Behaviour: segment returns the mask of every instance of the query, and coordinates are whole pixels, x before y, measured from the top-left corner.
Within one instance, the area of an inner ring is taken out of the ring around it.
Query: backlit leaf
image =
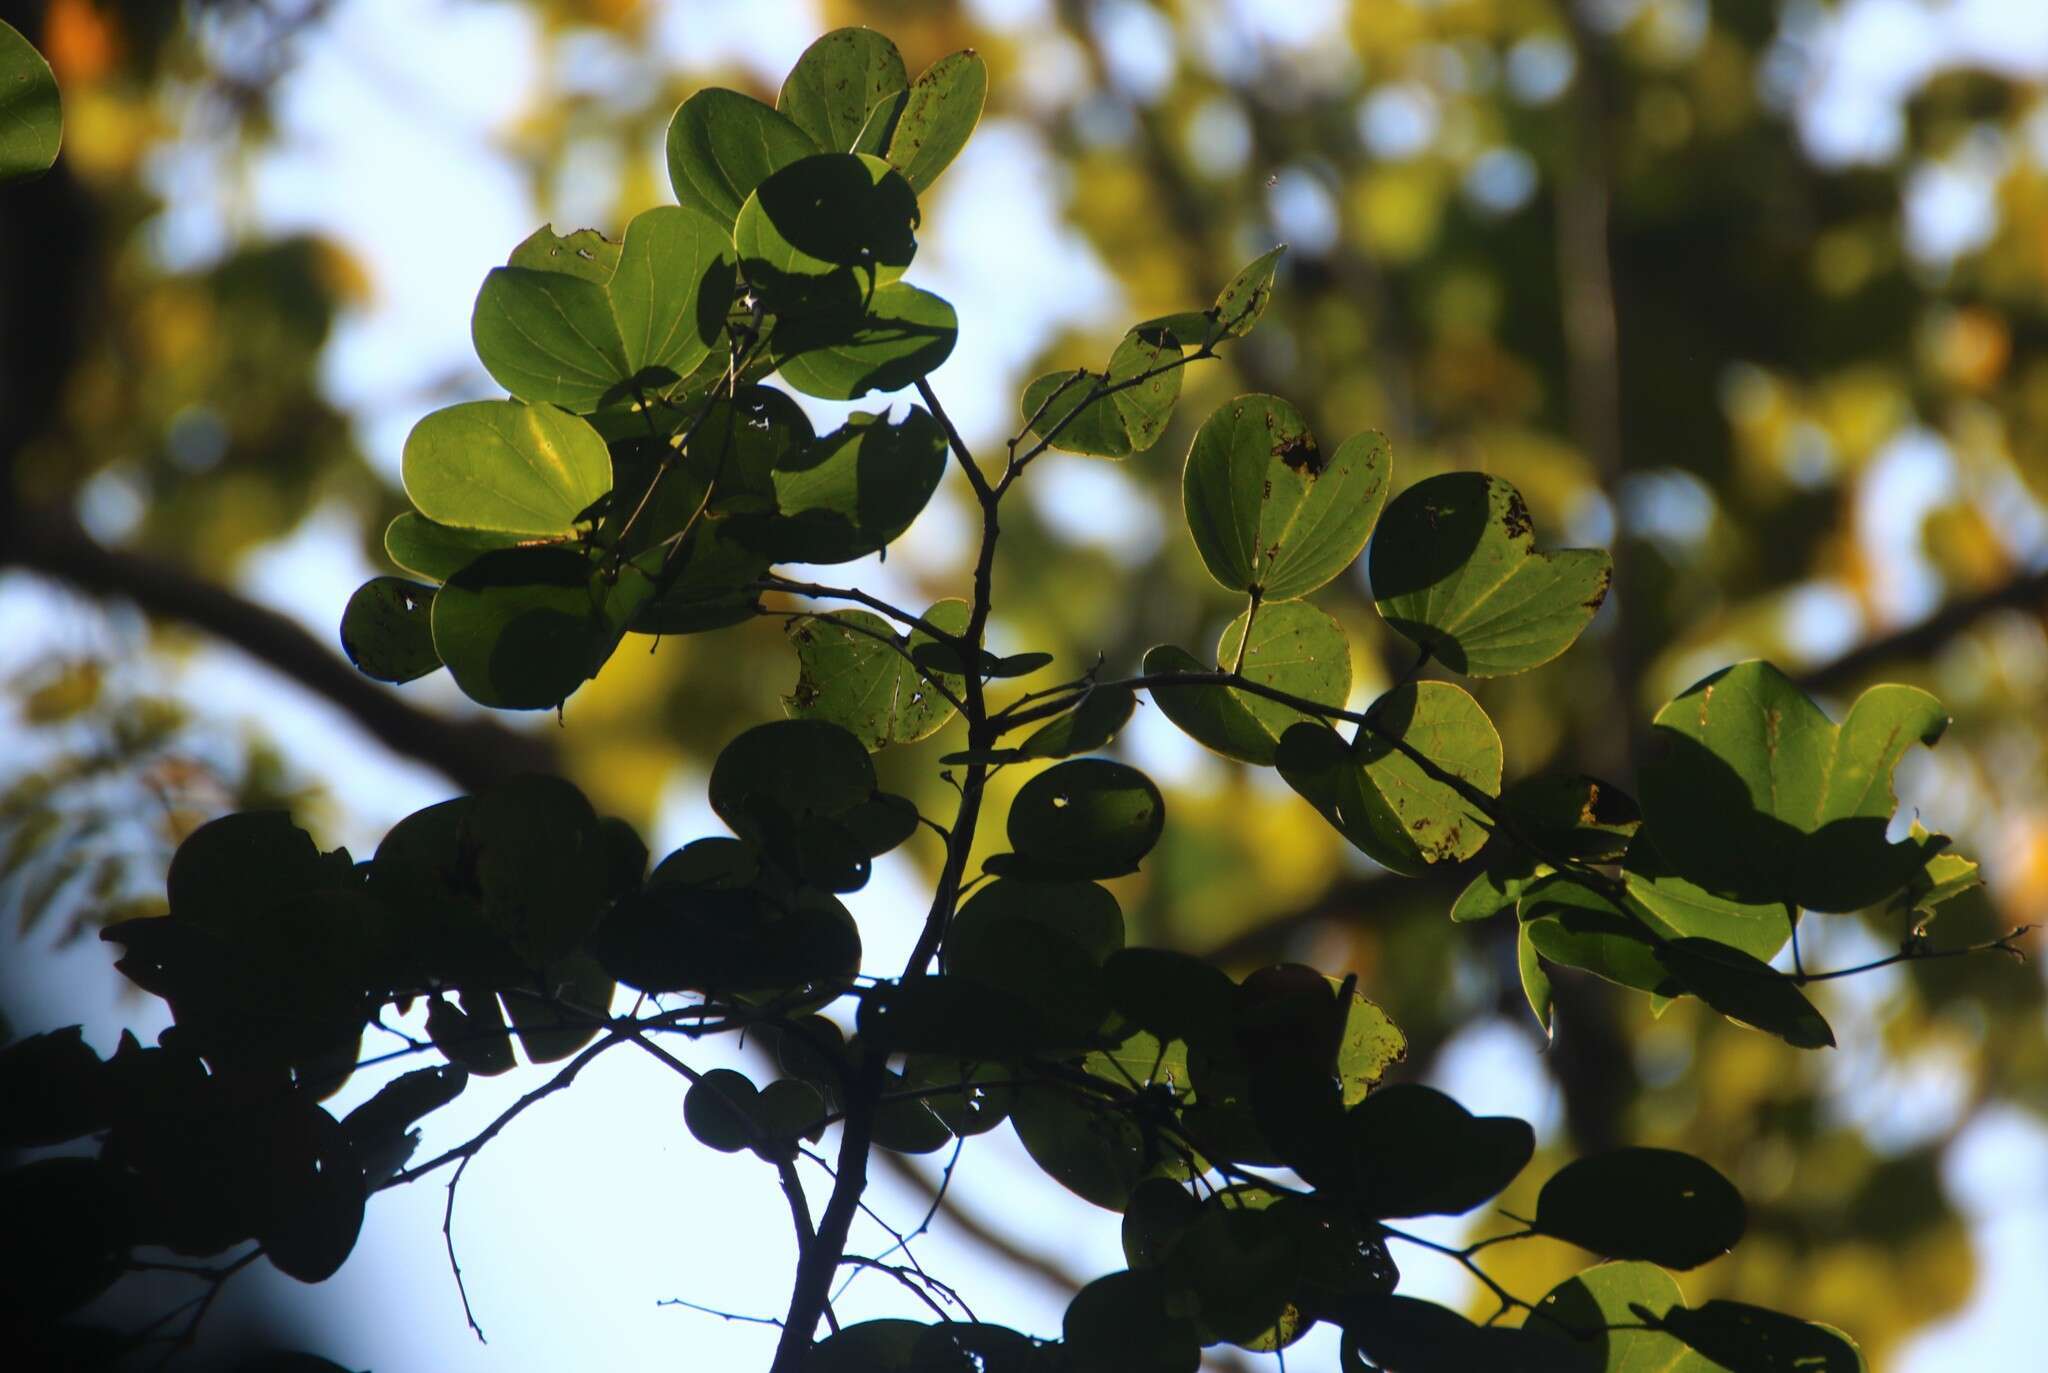
[[[1537,551],[1528,508],[1511,484],[1483,473],[1463,472],[1428,478],[1407,489],[1389,505],[1373,542],[1368,565],[1377,606],[1386,622],[1450,669],[1469,676],[1488,677],[1520,672],[1552,660],[1572,644],[1604,600],[1613,574],[1609,554],[1594,550]]]
[[[402,469],[406,492],[421,514],[433,522],[458,529],[543,537],[572,535],[579,519],[612,488],[612,466],[605,443],[586,422],[551,406],[505,401],[480,401],[460,404],[431,413],[412,428],[404,447]]]
[[[1263,605],[1252,620],[1249,644],[1244,643],[1247,615],[1239,615],[1224,631],[1213,664],[1204,664],[1176,646],[1158,646],[1147,653],[1143,666],[1147,675],[1239,669],[1250,680],[1300,698],[1341,708],[1349,697],[1352,677],[1349,647],[1337,622],[1324,612],[1301,601]],[[1225,686],[1150,687],[1150,692],[1163,713],[1192,738],[1225,756],[1260,765],[1273,764],[1281,736],[1294,724],[1313,719],[1292,707],[1252,693]]]
[[[10,25],[0,21],[0,186],[37,175],[55,163],[62,139],[62,111],[58,86],[48,63],[27,39]]]
[[[732,226],[749,194],[774,171],[824,149],[788,117],[744,94],[716,87],[698,90],[679,107],[669,126],[666,145],[670,181],[680,203],[701,209],[723,224]]]

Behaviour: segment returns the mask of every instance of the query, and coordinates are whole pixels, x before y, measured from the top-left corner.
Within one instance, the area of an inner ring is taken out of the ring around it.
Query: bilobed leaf
[[[37,175],[50,168],[58,155],[62,137],[62,114],[59,90],[50,66],[28,40],[12,26],[0,21],[0,186]]]
[[[1913,743],[1935,743],[1948,720],[1937,698],[1915,688],[1885,684],[1862,693],[1839,728],[1794,683],[1766,662],[1751,660],[1709,676],[1666,705],[1654,719],[1655,747],[1643,770],[1643,807],[1658,850],[1678,873],[1737,900],[1787,902],[1822,911],[1847,911],[1878,903],[1909,882],[1941,846],[1932,836],[1889,844],[1885,831],[1895,809],[1892,771]]]
[[[1205,421],[1190,450],[1182,480],[1186,520],[1205,565],[1218,583],[1237,591],[1258,590],[1266,601],[1283,601],[1306,595],[1341,573],[1362,551],[1384,504],[1392,463],[1385,439],[1371,432],[1353,437],[1332,454],[1325,454],[1294,407],[1275,397],[1249,394],[1222,405]]]
[[[782,703],[791,716],[825,719],[851,730],[872,750],[929,737],[951,719],[955,708],[923,677],[909,656],[920,641],[931,642],[921,629],[902,640],[890,623],[870,612],[856,610],[791,620],[787,632],[799,657],[799,678]],[[963,600],[940,601],[924,613],[927,621],[955,634],[965,629],[971,608]],[[941,680],[957,696],[963,684],[958,677]]]
[[[1352,678],[1349,647],[1337,622],[1324,612],[1303,602],[1280,602],[1238,616],[1223,632],[1213,665],[1205,665],[1178,647],[1160,646],[1147,653],[1143,666],[1147,675],[1239,669],[1249,680],[1299,698],[1341,708],[1349,696]],[[1162,712],[1192,738],[1225,756],[1260,765],[1272,765],[1281,736],[1294,724],[1313,719],[1292,707],[1230,686],[1154,686],[1149,690]],[[1245,642],[1247,617],[1252,618],[1249,643]]]
[[[341,642],[352,663],[365,674],[383,682],[402,683],[426,675],[442,666],[431,637],[430,616],[436,588],[394,577],[378,577],[361,585],[347,603],[341,623]]]
[[[744,94],[718,87],[698,90],[679,107],[669,126],[666,144],[670,180],[679,202],[701,209],[723,224],[732,226],[748,196],[772,173],[798,160],[823,151],[816,141],[786,116]]]
[[[414,426],[403,447],[402,472],[406,492],[423,517],[456,529],[543,537],[571,535],[585,512],[612,488],[611,458],[603,439],[584,421],[553,407],[504,400],[461,403],[429,414]]]
[[[1722,1255],[1738,1242],[1746,1229],[1746,1209],[1740,1194],[1720,1173],[1693,1155],[1666,1149],[1630,1147],[1582,1157],[1556,1172],[1539,1193],[1534,1229],[1615,1259],[1645,1260],[1669,1268],[1690,1269]]]
[[[707,790],[713,810],[744,839],[760,828],[763,804],[792,817],[806,814],[841,815],[867,802],[875,793],[876,778],[873,764],[858,737],[838,725],[818,720],[784,720],[756,726],[729,740],[714,763]]]
[[[1655,956],[1656,942],[1671,935],[1635,905],[1621,905],[1578,878],[1564,874],[1552,874],[1533,881],[1523,891],[1517,906],[1521,928],[1531,948],[1552,962],[1589,971],[1617,984],[1651,992],[1674,990],[1670,973]]]
[[[1604,601],[1613,573],[1609,554],[1595,550],[1537,551],[1529,512],[1520,494],[1506,481],[1478,472],[1460,472],[1429,478],[1407,489],[1389,505],[1374,540],[1368,565],[1377,607],[1388,624],[1453,671],[1478,678],[1517,673],[1552,660],[1572,644]]]
[[[859,315],[880,287],[899,280],[915,253],[919,213],[915,194],[903,177],[880,158],[848,153],[822,153],[790,163],[759,183],[740,210],[732,235],[743,273],[771,310],[780,316]]]
[[[1781,902],[1744,903],[1720,896],[1674,873],[1646,836],[1639,836],[1629,845],[1621,874],[1628,894],[1643,916],[1669,937],[1696,936],[1711,939],[1764,961],[1771,960],[1790,938],[1794,909]]]
[[[507,261],[506,266],[576,276],[601,286],[610,282],[617,268],[622,245],[592,228],[576,230],[567,235],[557,235],[550,223],[537,230],[516,246]]]
[[[1578,859],[1593,862],[1610,862],[1621,858],[1641,824],[1640,809],[1632,798],[1607,782],[1583,774],[1526,778],[1506,788],[1500,799],[1501,808],[1516,837],[1536,847],[1544,857]]]
[[[892,424],[884,414],[854,413],[844,426],[797,450],[784,450],[766,480],[775,504],[775,514],[736,516],[727,522],[736,543],[778,561],[816,563],[849,562],[885,547],[906,530],[934,493],[947,464],[945,431],[925,409],[912,406],[901,423]]]
[[[698,211],[670,206],[646,210],[629,223],[615,273],[607,281],[607,295],[624,351],[626,378],[644,389],[664,388],[689,376],[709,356],[723,332],[727,310],[734,293],[734,257],[731,241],[721,226]]]
[[[509,549],[483,554],[452,577],[435,596],[431,617],[434,647],[464,693],[478,703],[504,709],[554,708],[594,673],[614,643],[600,615],[589,560],[563,547]]]
[[[1677,1307],[1666,1312],[1662,1327],[1716,1367],[1751,1373],[1864,1373],[1865,1363],[1855,1345],[1834,1329],[1744,1303],[1715,1299],[1696,1309]]]
[[[396,516],[384,533],[385,552],[401,569],[435,582],[442,582],[483,553],[514,546],[523,540],[520,534],[455,528],[435,522],[412,510]]]
[[[916,78],[902,98],[901,110],[894,112],[886,156],[921,196],[928,189],[964,146],[978,122],[986,99],[987,73],[983,59],[970,49],[940,59]],[[869,119],[891,119],[891,108],[885,103],[870,113]]]
[[[1529,1123],[1510,1117],[1474,1117],[1450,1097],[1420,1084],[1404,1083],[1382,1087],[1350,1108],[1345,1123],[1367,1214],[1381,1218],[1466,1213],[1502,1192],[1531,1160],[1536,1141]]]
[[[1127,948],[1111,953],[1104,964],[1105,985],[1114,1009],[1134,1025],[1161,1040],[1193,1040],[1227,1034],[1237,990],[1227,974],[1200,958],[1173,950],[1150,948]]]
[[[821,399],[843,401],[858,399],[872,392],[892,392],[906,388],[943,364],[950,355],[958,336],[958,317],[951,304],[940,297],[900,281],[880,287],[866,303],[866,313],[846,326],[834,321],[815,327],[799,322],[779,324],[771,340],[781,378],[800,392]]]
[[[736,1070],[719,1068],[707,1071],[685,1092],[684,1119],[692,1134],[701,1142],[721,1152],[735,1152],[749,1147],[756,1140],[758,1129],[755,1120],[759,1105],[759,1092],[751,1080]]]
[[[1573,1335],[1587,1347],[1600,1373],[1721,1373],[1674,1336],[1646,1326],[1684,1304],[1677,1280],[1656,1265],[1643,1262],[1608,1262],[1581,1272],[1555,1287],[1539,1302],[1528,1323],[1535,1328],[1556,1328]]]
[[[1098,965],[1124,947],[1124,924],[1121,910],[1113,894],[1097,883],[1079,880],[1035,880],[1023,878],[1000,878],[981,886],[963,903],[948,928],[946,945],[950,959],[960,947],[973,944],[985,931],[1000,925],[1014,925],[1031,930],[1039,938],[1057,938],[1074,945],[1092,962]]]
[[[1386,868],[1419,876],[1436,863],[1461,861],[1476,854],[1486,841],[1489,821],[1460,788],[1491,796],[1499,791],[1502,762],[1500,739],[1482,708],[1464,690],[1447,683],[1427,681],[1402,686],[1374,706],[1375,729],[1362,728],[1351,744],[1325,725],[1305,723],[1287,729],[1275,755],[1281,775],[1357,847]],[[1427,770],[1398,746],[1411,748],[1429,763]]]
[[[478,357],[490,375],[516,397],[535,404],[554,404],[582,414],[598,409],[632,375],[606,288],[579,276],[507,267],[490,271],[479,293],[472,317],[472,338]]]
[[[1172,365],[1182,356],[1177,338],[1163,329],[1140,326],[1126,333],[1103,373],[1074,370],[1044,374],[1028,385],[1021,400],[1021,412],[1030,429],[1063,451],[1119,459],[1150,448],[1162,434],[1181,390],[1182,368]]]
[[[1804,1048],[1834,1047],[1835,1039],[1829,1025],[1792,980],[1751,955],[1710,938],[1686,937],[1656,947],[1655,957],[1677,983],[1729,1018],[1778,1036],[1794,1046]]]
[[[900,52],[888,38],[871,29],[847,26],[824,34],[808,47],[784,80],[776,108],[825,151],[851,151],[873,106],[908,88],[909,80]]]
[[[1012,803],[1008,821],[1009,838],[1017,853],[1046,872],[1082,878],[1111,877],[1131,872],[1157,841],[1164,823],[1164,802],[1156,786],[1140,772],[1122,763],[1085,757],[1057,764],[1027,781]]]
[[[1265,1350],[1283,1347],[1304,1333],[1307,1325],[1289,1300],[1298,1280],[1301,1256],[1295,1235],[1285,1218],[1270,1208],[1276,1194],[1254,1186],[1240,1186],[1215,1195],[1175,1239],[1163,1269],[1169,1287],[1191,1301],[1202,1340]]]
[[[1594,1373],[1581,1347],[1534,1324],[1518,1328],[1478,1325],[1448,1308],[1420,1299],[1391,1295],[1351,1303],[1344,1322],[1346,1343],[1388,1373],[1471,1373],[1482,1368],[1490,1373]]]

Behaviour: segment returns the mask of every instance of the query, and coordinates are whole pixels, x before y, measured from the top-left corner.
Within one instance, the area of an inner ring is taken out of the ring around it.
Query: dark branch
[[[338,654],[290,618],[207,581],[160,557],[105,547],[92,538],[66,509],[47,506],[21,509],[11,528],[0,530],[0,567],[15,566],[57,578],[93,596],[127,599],[152,617],[197,628],[235,647],[337,707],[374,738],[396,752],[436,769],[467,790],[476,791],[515,774],[558,770],[557,752],[546,739],[519,733],[484,720],[451,720],[407,703],[388,688],[360,674]]]

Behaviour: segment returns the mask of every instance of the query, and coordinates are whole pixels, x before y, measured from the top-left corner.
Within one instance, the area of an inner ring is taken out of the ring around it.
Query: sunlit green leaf
[[[733,239],[744,275],[772,311],[782,316],[857,316],[868,307],[879,287],[899,280],[915,253],[919,208],[910,184],[881,158],[847,153],[824,153],[793,162],[761,181],[739,211]]]
[[[891,101],[876,106],[867,117],[871,125],[879,118],[889,129],[886,157],[922,196],[965,145],[979,120],[987,94],[987,70],[982,58],[970,49],[940,59],[918,76],[901,98],[900,109]],[[859,139],[864,144],[871,140],[865,128]]]
[[[1022,415],[1029,429],[1064,451],[1116,459],[1149,449],[1161,436],[1182,388],[1181,348],[1171,333],[1141,326],[1127,333],[1102,373],[1074,370],[1044,374],[1027,385],[1021,401]]]
[[[434,648],[466,695],[482,704],[504,709],[543,709],[557,706],[594,672],[614,643],[600,615],[589,561],[579,554],[563,548],[517,548],[484,554],[454,575],[436,594],[431,614]]]
[[[1376,861],[1397,872],[1419,875],[1435,863],[1461,861],[1476,854],[1487,840],[1489,823],[1465,789],[1490,797],[1499,791],[1502,762],[1500,738],[1476,701],[1455,685],[1425,680],[1391,691],[1374,709],[1375,729],[1362,729],[1349,745],[1328,726],[1304,723],[1293,726],[1283,736],[1275,757],[1282,776],[1351,842]],[[1427,760],[1427,768],[1403,750],[1402,745]]]
[[[425,518],[452,528],[542,537],[570,535],[586,512],[612,488],[612,467],[606,444],[587,423],[552,406],[480,400],[432,412],[414,426],[405,443],[402,470],[406,493]]]
[[[1848,911],[1879,902],[1909,882],[1939,848],[1933,836],[1889,844],[1885,831],[1897,804],[1890,780],[1898,761],[1915,742],[1934,744],[1948,723],[1940,702],[1924,691],[1901,685],[1876,686],[1860,696],[1839,728],[1788,678],[1768,663],[1752,660],[1705,678],[1663,708],[1655,718],[1654,749],[1643,770],[1643,805],[1656,846],[1677,872],[1735,899],[1789,902],[1821,911]]]
[[[1266,600],[1281,601],[1301,597],[1339,575],[1362,551],[1384,504],[1392,462],[1384,437],[1369,432],[1350,439],[1333,454],[1325,454],[1293,406],[1272,396],[1250,395],[1225,403],[1205,421],[1189,452],[1182,483],[1186,520],[1205,565],[1216,580],[1234,591],[1258,590]]]
[[[826,33],[809,46],[784,80],[776,108],[825,151],[852,151],[871,109],[886,99],[908,89],[909,79],[901,56],[894,43],[874,30],[849,26]]]
[[[775,505],[775,515],[736,515],[728,522],[735,542],[779,561],[817,563],[848,562],[882,549],[904,532],[927,504],[946,468],[946,441],[943,429],[926,410],[912,406],[901,423],[891,423],[885,415],[854,413],[843,426],[800,449],[779,453],[767,480]]]
[[[788,384],[807,395],[826,400],[854,400],[873,392],[891,392],[907,388],[945,362],[958,338],[958,318],[950,302],[902,281],[880,287],[866,302],[865,312],[849,324],[830,319],[816,326],[800,322],[779,325],[772,339],[779,373]]]
[[[1389,505],[1373,542],[1368,566],[1377,606],[1386,622],[1450,669],[1469,676],[1488,677],[1520,672],[1552,660],[1572,644],[1604,601],[1613,574],[1610,555],[1593,549],[1538,552],[1527,506],[1511,484],[1483,473],[1463,472],[1428,478],[1407,489]]]
[[[922,674],[910,657],[919,642],[931,642],[921,629],[901,638],[889,622],[866,611],[854,610],[791,620],[787,631],[800,659],[797,685],[782,700],[791,716],[825,719],[843,726],[859,736],[872,751],[929,737],[954,715],[954,707]],[[930,623],[955,634],[965,629],[971,609],[965,601],[953,599],[937,602],[923,616]],[[957,697],[964,683],[957,677],[941,679],[945,687]]]
[[[1335,619],[1302,601],[1263,605],[1252,620],[1249,644],[1245,642],[1246,613],[1237,617],[1224,631],[1213,664],[1204,664],[1176,646],[1158,646],[1147,653],[1143,666],[1147,675],[1239,669],[1247,679],[1293,696],[1339,708],[1348,700],[1352,678],[1349,647]],[[1224,686],[1150,687],[1150,692],[1164,714],[1198,742],[1225,756],[1260,765],[1273,764],[1281,736],[1294,724],[1313,719],[1292,707],[1255,694]]]
[[[485,552],[514,546],[524,540],[521,534],[457,528],[435,522],[412,510],[396,516],[385,531],[384,542],[387,555],[403,570],[440,583]]]
[[[679,202],[704,210],[723,225],[733,224],[749,194],[774,171],[822,150],[814,139],[788,118],[751,97],[721,87],[699,90],[680,105],[670,124],[666,142],[669,176]]]

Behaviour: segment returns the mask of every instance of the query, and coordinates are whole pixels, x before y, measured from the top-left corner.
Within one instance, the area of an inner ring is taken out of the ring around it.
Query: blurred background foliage
[[[1617,590],[1577,652],[1510,684],[1478,684],[1517,775],[1579,767],[1629,785],[1639,735],[1657,704],[1718,665],[1768,655],[1839,710],[1870,681],[1911,681],[1937,692],[1956,718],[1940,749],[1909,760],[1906,803],[1982,861],[1987,887],[1942,909],[1939,943],[1979,941],[2048,910],[2048,92],[2023,43],[1952,41],[1939,6],[1890,5],[1892,73],[1853,89],[1855,5],[1755,0],[1274,0],[1047,0],[1031,5],[819,0],[811,31],[864,22],[889,32],[913,69],[964,45],[988,57],[997,162],[925,206],[924,240],[943,254],[992,176],[1061,215],[1066,256],[1006,262],[1057,322],[962,319],[1025,340],[977,373],[957,363],[934,380],[978,447],[1002,442],[1023,379],[1055,365],[1095,364],[1130,321],[1199,304],[1257,251],[1292,244],[1261,330],[1222,363],[1192,370],[1174,428],[1152,453],[1117,466],[1048,458],[1005,531],[996,644],[1130,666],[1154,642],[1210,646],[1235,609],[1176,531],[1180,459],[1201,417],[1243,390],[1286,395],[1328,444],[1370,427],[1393,440],[1399,485],[1454,466],[1500,473],[1527,494],[1540,540],[1614,547]],[[449,690],[391,693],[326,672],[340,598],[304,629],[261,586],[298,565],[270,557],[316,521],[380,571],[404,419],[489,388],[475,366],[352,386],[335,361],[337,329],[377,301],[377,273],[339,241],[255,213],[250,186],[295,64],[363,5],[319,0],[5,0],[0,12],[46,51],[66,95],[65,159],[0,212],[0,549],[10,683],[0,781],[0,882],[14,961],[151,900],[175,840],[215,812],[283,802],[357,843],[408,808],[340,797],[324,759],[255,713],[167,688],[197,646],[220,639],[339,708],[394,754],[467,786],[514,761],[552,761],[609,808],[653,827],[731,733],[776,713],[795,672],[777,620],[621,655],[554,720],[478,721]],[[1644,1001],[1560,976],[1557,1041],[1547,1045],[1520,1002],[1511,938],[1444,919],[1463,876],[1412,882],[1379,875],[1273,781],[1199,753],[1162,725],[1136,733],[1133,758],[1167,785],[1173,822],[1146,873],[1121,886],[1135,939],[1214,953],[1239,969],[1285,955],[1350,970],[1409,1034],[1413,1077],[1475,1033],[1514,1036],[1555,1083],[1550,1149],[1679,1142],[1725,1168],[1754,1203],[1752,1238],[1693,1286],[1826,1319],[1855,1333],[1877,1369],[1908,1334],[1961,1308],[1979,1277],[1949,1152],[1986,1112],[2048,1117],[2048,1036],[2039,966],[1924,961],[1819,992],[1847,1048],[1808,1056],[1683,1005],[1654,1021]],[[657,149],[675,103],[706,83],[775,94],[754,65],[680,66],[660,34],[718,11],[726,29],[781,21],[738,5],[495,0],[530,13],[538,56],[515,114],[489,130],[539,220],[580,214],[611,230],[667,196]],[[910,599],[956,594],[965,583],[967,493],[951,479],[885,576]],[[1355,574],[1320,597],[1361,648],[1362,696],[1405,663]],[[1899,917],[1830,917],[1814,943],[1836,964],[1897,946]],[[933,799],[946,735],[881,758],[885,785]],[[1521,1292],[1565,1277],[1571,1256],[1518,1245],[1498,1276]],[[224,225],[203,253],[166,249],[194,204]],[[408,119],[436,119],[435,89],[391,83]]]

